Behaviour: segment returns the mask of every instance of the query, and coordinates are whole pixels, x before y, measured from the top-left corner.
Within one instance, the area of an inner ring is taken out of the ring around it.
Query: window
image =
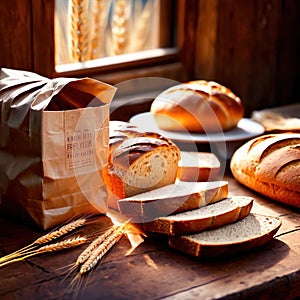
[[[79,77],[88,76],[112,84],[116,84],[132,78],[149,77],[161,77],[183,82],[192,79],[210,79],[225,84],[238,94],[247,104],[246,110],[249,114],[251,110],[297,101],[297,90],[299,47],[299,35],[295,34],[299,19],[299,1],[275,1],[189,0],[160,0],[156,22],[159,32],[158,47],[141,51],[93,59],[82,62],[69,62],[63,59],[59,61],[55,57],[57,53],[56,48],[58,42],[55,37],[56,0],[6,0],[0,2],[0,35],[1,45],[0,66],[31,71],[49,77],[65,76]],[[110,3],[110,11],[113,11],[113,0],[101,0]],[[68,49],[61,45],[63,53],[68,53]],[[57,0],[60,3],[67,0]],[[127,0],[135,2],[140,0]]]
[[[3,41],[0,59],[1,66],[32,71],[50,78],[57,77],[78,77],[89,76],[113,84],[121,82],[128,79],[146,76],[161,77],[182,81],[193,76],[194,64],[195,35],[197,8],[197,0],[122,0],[126,5],[130,5],[132,15],[138,11],[143,11],[147,7],[155,11],[155,17],[151,16],[151,34],[155,32],[152,36],[151,42],[141,51],[130,51],[120,54],[105,53],[92,59],[77,61],[70,59],[67,38],[68,26],[62,22],[68,22],[68,17],[64,18],[68,13],[69,2],[74,0],[28,0],[24,1],[12,0],[10,1],[0,1],[0,16],[3,21],[0,25],[0,36]],[[107,40],[110,36],[114,6],[120,0],[102,0],[107,6],[109,12],[106,17]],[[92,2],[100,2],[100,0],[75,0],[79,2],[87,2],[90,11],[92,8]],[[89,10],[89,19],[91,14]]]
[[[178,53],[176,45],[175,2],[166,0],[55,0],[54,13],[54,57],[53,70],[55,74],[64,76],[85,74],[105,74],[109,76],[112,72],[118,72],[123,71],[122,79],[128,77],[133,70],[141,72],[141,68],[155,65],[159,66],[163,63],[174,61]],[[105,79],[110,82],[115,80]],[[141,75],[130,75],[135,77]]]
[[[159,16],[160,4],[160,0],[84,0],[80,1],[76,0],[55,0],[55,61],[56,67],[63,64],[75,62],[84,62],[101,58],[114,56],[153,49],[160,48],[160,20]]]

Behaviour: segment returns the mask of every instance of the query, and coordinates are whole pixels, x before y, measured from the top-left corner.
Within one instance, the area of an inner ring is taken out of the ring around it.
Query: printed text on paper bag
[[[66,168],[70,170],[76,168],[85,167],[94,164],[94,140],[92,131],[88,129],[85,130],[77,130],[73,132],[67,132],[65,137],[66,155]]]

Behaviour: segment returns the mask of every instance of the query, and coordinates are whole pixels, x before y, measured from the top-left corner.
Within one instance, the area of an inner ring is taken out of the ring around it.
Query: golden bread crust
[[[266,135],[252,139],[238,149],[232,157],[230,165],[232,173],[238,181],[252,189],[268,197],[292,206],[300,207],[300,134],[274,134]]]
[[[217,83],[212,81],[196,80],[172,87],[160,94],[153,102],[150,109],[154,116],[155,120],[160,128],[164,130],[175,131],[204,132],[226,131],[235,127],[244,114],[244,108],[240,98],[233,94],[231,90]]]
[[[172,141],[156,133],[150,132],[144,132],[126,122],[114,121],[110,121],[110,148],[107,166],[103,169],[103,175],[105,183],[111,196],[111,207],[118,207],[113,203],[120,199],[134,195],[157,188],[174,183],[176,179],[178,167],[178,162],[180,158],[180,150]]]

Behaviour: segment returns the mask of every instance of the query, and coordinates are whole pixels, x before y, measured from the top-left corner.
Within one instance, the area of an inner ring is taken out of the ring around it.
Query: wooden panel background
[[[196,46],[196,64],[194,76],[196,78],[215,80],[228,86],[244,100],[248,114],[253,110],[285,104],[299,102],[299,97],[296,91],[297,82],[299,78],[299,45],[300,39],[299,32],[300,2],[291,0],[260,0],[246,1],[224,0],[199,0]]]
[[[269,107],[300,102],[297,88],[300,77],[300,29],[300,0],[240,0],[180,0],[172,2],[177,4],[177,10],[176,19],[179,27],[175,29],[179,55],[170,57],[170,61],[163,60],[151,65],[145,65],[139,64],[135,67],[128,65],[128,69],[123,69],[119,72],[109,70],[96,73],[90,73],[80,70],[77,74],[73,72],[70,76],[92,76],[102,80],[112,80],[112,84],[132,78],[143,76],[159,76],[165,78],[170,78],[180,81],[187,79],[207,79],[217,81],[229,87],[242,98],[248,116],[252,111]],[[30,70],[51,77],[55,76],[54,69],[53,12],[53,0],[13,0],[9,1],[0,1],[0,35],[1,45],[0,66],[19,69]]]
[[[8,1],[0,1],[0,67],[5,67],[28,70],[33,70],[32,51],[31,19],[31,0],[10,0]]]
[[[54,1],[50,0],[31,0],[34,11],[32,18],[32,26],[33,54],[34,71],[37,73],[48,76],[48,77],[52,77],[54,68],[55,58],[54,23],[54,13],[55,5]]]

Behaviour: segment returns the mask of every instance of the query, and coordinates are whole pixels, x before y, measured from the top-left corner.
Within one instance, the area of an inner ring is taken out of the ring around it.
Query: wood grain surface
[[[110,251],[103,261],[91,273],[79,280],[72,281],[77,273],[68,273],[71,266],[85,246],[56,253],[31,258],[25,261],[12,264],[0,269],[0,299],[146,299],[290,299],[295,299],[300,296],[300,216],[299,211],[260,196],[237,183],[230,175],[226,175],[225,179],[229,180],[229,194],[254,196],[255,200],[252,212],[278,216],[282,217],[282,226],[272,241],[260,249],[233,257],[221,258],[210,260],[200,260],[183,254],[169,248],[165,237],[153,234],[147,237],[144,242],[129,255],[125,255],[131,247],[127,237],[123,237],[119,243]],[[43,234],[35,228],[25,224],[18,223],[3,216],[0,220],[0,253],[3,255],[19,249]],[[83,233],[99,232],[111,224],[110,220],[103,215],[95,217],[93,222],[84,229]]]

